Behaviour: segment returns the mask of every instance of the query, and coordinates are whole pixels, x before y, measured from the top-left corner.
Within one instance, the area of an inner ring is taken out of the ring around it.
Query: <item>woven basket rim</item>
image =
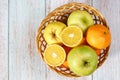
[[[58,7],[45,16],[45,17],[41,22],[39,25],[38,31],[37,32],[41,31],[40,30],[41,25],[44,24],[45,20],[50,17],[51,17],[51,15],[55,13],[55,11],[59,9],[61,7],[66,6],[70,4],[81,4],[85,6],[89,6],[92,10],[96,11],[96,13],[97,13],[101,16],[103,20],[106,24],[105,25],[109,28],[105,18],[104,17],[98,9],[96,9],[90,5],[88,5],[84,3],[73,2],[69,2],[71,3],[64,4]]]
[[[80,4],[84,6],[88,6],[98,14],[99,14],[99,17],[100,15],[107,28],[109,28],[109,27],[105,19],[99,10],[98,10],[91,6],[84,3],[70,2],[72,3],[68,3],[63,5],[59,7],[58,7],[48,14],[41,22],[37,31],[36,36],[36,45],[38,52],[44,62],[43,55],[42,57],[41,52],[38,46],[38,40],[39,36],[37,36],[41,33],[42,29],[42,25],[46,22],[47,18],[50,18],[52,14],[53,15],[55,12],[56,11],[60,8],[64,6],[66,6],[70,4]],[[107,46],[107,51],[105,55],[105,58],[102,62],[97,68],[98,69],[104,62],[108,56],[108,54],[110,50],[109,47],[110,49],[110,45],[108,48]],[[57,72],[52,68],[50,68],[52,67],[48,65],[46,66],[52,70],[52,71]],[[67,75],[67,77],[81,77],[79,76],[71,76]],[[61,74],[63,73],[58,72],[57,73],[61,75],[66,76],[66,75]]]

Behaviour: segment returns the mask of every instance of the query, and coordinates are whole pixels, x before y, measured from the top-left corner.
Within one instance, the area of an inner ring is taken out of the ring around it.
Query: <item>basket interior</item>
[[[37,47],[42,58],[44,60],[43,54],[45,49],[47,45],[46,41],[44,39],[43,35],[45,27],[51,22],[58,21],[60,21],[66,24],[67,24],[67,21],[68,17],[72,11],[77,10],[84,10],[91,14],[92,17],[94,21],[94,24],[100,24],[104,25],[108,28],[109,28],[106,23],[105,19],[104,18],[101,14],[101,13],[97,11],[97,10],[90,6],[84,4],[78,3],[68,3],[70,4],[66,4],[56,9],[46,16],[46,17],[42,22],[38,30],[37,39]],[[79,76],[78,76],[68,69],[63,66],[61,66],[53,67],[48,65],[49,67],[50,68],[58,73],[64,75],[64,76],[77,77],[81,77]],[[108,54],[109,47],[108,47],[105,49],[101,50],[101,53],[98,58],[99,62],[98,60],[98,67],[102,65],[102,64],[105,60]]]

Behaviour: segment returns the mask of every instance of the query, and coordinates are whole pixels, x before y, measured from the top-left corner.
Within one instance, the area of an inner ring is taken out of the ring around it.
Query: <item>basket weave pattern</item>
[[[51,22],[58,21],[60,21],[66,24],[67,24],[67,21],[68,17],[72,11],[77,10],[84,10],[90,13],[94,21],[94,24],[102,24],[106,26],[108,29],[109,27],[108,28],[107,24],[104,18],[97,10],[90,6],[84,4],[78,3],[73,2],[73,3],[66,4],[60,7],[59,7],[47,15],[43,21],[42,21],[38,30],[36,41],[37,43],[37,47],[40,54],[43,60],[44,60],[43,53],[44,55],[44,50],[46,49],[47,45],[47,44],[43,36],[44,30],[47,25]],[[62,66],[54,67],[48,65],[50,69],[51,69],[55,71],[60,74],[65,75],[63,76],[76,77],[81,77],[79,76],[78,76],[68,69]],[[108,47],[105,49],[101,50],[101,53],[98,58],[98,66],[96,67],[100,67],[105,60],[107,58],[108,54],[109,47]]]

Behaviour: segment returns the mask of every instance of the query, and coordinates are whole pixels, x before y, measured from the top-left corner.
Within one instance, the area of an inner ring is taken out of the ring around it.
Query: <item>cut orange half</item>
[[[59,45],[55,44],[51,45],[49,45],[45,50],[44,55],[44,59],[47,64],[54,67],[57,66],[59,66],[64,63],[66,56],[65,50]]]
[[[61,33],[61,37],[63,44],[69,47],[73,47],[78,46],[81,42],[83,37],[83,33],[81,28],[75,25],[73,25],[66,27]]]

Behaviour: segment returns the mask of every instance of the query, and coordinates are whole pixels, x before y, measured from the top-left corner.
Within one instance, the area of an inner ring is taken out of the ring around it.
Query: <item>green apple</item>
[[[95,51],[90,47],[86,45],[81,45],[83,46],[79,46],[72,49],[68,54],[67,60],[68,64],[68,66],[69,66],[71,71],[72,71],[79,76],[86,76],[91,74],[96,70],[98,61],[98,58]]]
[[[63,23],[58,21],[56,22],[52,22],[48,24],[44,30],[44,32],[43,36],[48,45],[51,44],[58,43],[62,43],[62,41],[60,35],[61,31],[67,26]]]
[[[87,29],[87,28],[94,24],[94,22],[91,15],[86,11],[76,10],[77,11],[73,11],[68,18],[67,22],[68,26],[71,25],[78,25],[83,31],[84,33]]]

